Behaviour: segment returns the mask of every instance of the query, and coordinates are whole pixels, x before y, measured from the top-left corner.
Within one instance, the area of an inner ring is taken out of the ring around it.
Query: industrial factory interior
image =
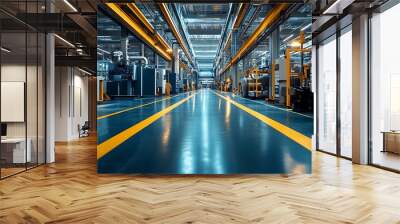
[[[247,0],[135,1],[119,0],[0,0],[0,113],[1,133],[0,156],[0,223],[341,223],[400,223],[400,102],[395,96],[400,94],[400,70],[397,66],[400,34],[400,0]]]
[[[98,66],[97,74],[100,101],[97,108],[98,162],[98,172],[103,173],[231,174],[246,173],[311,173],[311,139],[313,131],[313,95],[311,91],[311,4],[280,5],[264,4],[258,6],[219,4],[162,4],[159,13],[167,19],[156,25],[143,19],[144,31],[136,29],[147,11],[157,12],[157,5],[108,3],[99,5],[97,24]],[[170,27],[172,32],[168,34],[163,31],[157,32],[153,41],[160,44],[147,46],[139,38],[146,40],[149,36],[144,34],[155,32],[155,26]],[[286,18],[272,28],[258,29],[257,26],[266,27],[279,19],[281,12],[286,12]],[[248,10],[257,10],[256,14],[244,13]],[[174,13],[181,19],[177,21],[172,20]],[[231,33],[226,32],[227,27],[234,27]],[[241,45],[254,45],[251,50]],[[249,26],[239,26],[243,20]],[[279,58],[280,53],[287,54],[285,58]],[[239,17],[226,17],[235,14]]]

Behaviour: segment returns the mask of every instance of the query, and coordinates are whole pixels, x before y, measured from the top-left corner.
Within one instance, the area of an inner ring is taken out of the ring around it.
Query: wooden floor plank
[[[56,163],[40,167],[0,181],[0,223],[400,223],[400,175],[368,166],[353,165],[351,162],[318,152],[313,152],[313,175],[295,175],[287,177],[278,175],[186,176],[100,175],[96,173],[96,138],[90,137],[66,144],[57,144]]]

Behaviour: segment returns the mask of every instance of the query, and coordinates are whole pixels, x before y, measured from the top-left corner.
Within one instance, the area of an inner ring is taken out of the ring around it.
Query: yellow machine
[[[228,92],[231,84],[231,81],[229,77],[228,77],[225,82],[224,87],[224,91],[227,92]]]
[[[249,68],[251,69],[247,70],[247,77],[250,77],[254,79],[254,82],[249,82],[247,83],[248,87],[249,96],[254,97],[260,97],[263,93],[263,89],[262,82],[260,82],[260,76],[263,74],[270,74],[270,72],[266,70],[260,70],[257,68]]]
[[[276,61],[272,60],[271,69],[271,78],[270,82],[271,80],[270,86],[271,84],[271,97],[268,99],[273,102],[275,101],[275,62]]]
[[[266,70],[261,70],[257,68],[250,68],[245,72],[245,76],[241,78],[240,83],[240,90],[241,94],[245,97],[258,98],[263,97],[268,98],[270,77],[264,74],[270,74],[270,71]]]
[[[301,70],[299,74],[295,73],[292,73],[291,68],[291,53],[294,52],[299,52],[302,54],[302,58],[304,52],[311,52],[311,48],[303,48],[304,40],[305,40],[304,35],[304,31],[300,32],[300,36],[293,41],[297,40],[298,46],[287,47],[285,52],[286,80],[286,105],[287,107],[291,107],[291,94],[290,96],[291,90],[291,77],[298,76],[300,80],[300,83],[303,83],[305,79],[306,79],[308,74],[307,73],[308,65],[303,65]]]

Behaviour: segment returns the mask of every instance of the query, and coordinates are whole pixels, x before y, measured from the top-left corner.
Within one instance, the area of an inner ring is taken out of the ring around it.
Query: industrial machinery
[[[133,83],[134,85],[133,79],[132,68],[129,67],[124,60],[120,60],[122,61],[118,61],[115,63],[111,63],[109,67],[111,68],[108,73],[108,77],[107,79],[106,86],[107,94],[113,97],[118,96],[132,96],[133,94]]]
[[[134,92],[136,96],[142,96],[157,95],[156,88],[156,78],[157,80],[156,74],[157,74],[155,69],[150,67],[140,66],[138,66],[136,76],[135,84],[134,88]]]
[[[313,94],[311,90],[311,83],[308,77],[307,78],[307,74],[311,74],[309,72],[310,67],[306,64],[304,66],[304,73],[305,75],[299,78],[300,85],[297,86],[292,88],[292,94],[291,98],[292,102],[292,107],[293,111],[300,112],[312,112],[313,110]]]
[[[165,85],[165,79],[166,73],[165,69],[156,69],[148,64],[147,58],[142,56],[128,57],[129,60],[122,59],[120,54],[116,54],[116,57],[113,58],[113,62],[110,61],[107,66],[109,69],[107,77],[101,84],[105,83],[105,88],[101,88],[99,89],[105,93],[101,95],[106,95],[114,98],[119,97],[138,97],[153,95],[151,96],[161,95]]]
[[[304,53],[310,52],[312,50],[309,48],[303,48],[304,40],[304,32],[302,31],[297,39],[297,44],[292,44],[291,47],[286,48],[285,55],[285,68],[284,68],[286,76],[285,79],[286,83],[285,88],[285,94],[286,107],[291,108],[295,111],[307,112],[311,112],[313,109],[313,95],[311,90],[309,73],[310,75],[310,66],[304,63]],[[291,59],[292,53],[296,54],[300,54],[300,62],[292,64]]]
[[[167,82],[168,80],[172,87],[171,92],[171,94],[176,94],[178,93],[177,86],[176,75],[177,77],[176,73],[171,72],[167,70],[166,72],[165,79]]]
[[[264,98],[268,97],[269,93],[269,86],[270,78],[269,71],[264,70],[260,70],[257,68],[253,68],[248,70],[246,76],[242,78],[240,83],[242,96],[246,97],[255,98]]]

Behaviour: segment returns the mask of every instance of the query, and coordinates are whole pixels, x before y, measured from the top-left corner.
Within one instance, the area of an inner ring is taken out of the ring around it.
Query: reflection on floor
[[[3,166],[0,171],[1,173],[1,178],[5,178],[12,175],[22,172],[28,169],[34,168],[42,164],[38,164],[34,162],[29,162],[25,164],[7,164],[3,163],[2,166]]]
[[[249,173],[311,173],[311,155],[310,150],[313,122],[312,118],[240,98],[229,94],[218,93],[211,90],[201,90],[194,93],[182,94],[169,99],[147,99],[139,103],[122,101],[112,102],[112,107],[102,106],[98,108],[99,115],[98,124],[99,152],[98,169],[99,173],[153,173],[176,174],[226,174]]]
[[[21,168],[22,167],[18,167],[16,168],[13,167],[9,168],[1,168],[1,178],[4,178],[11,175],[21,172],[25,170],[25,167]]]
[[[67,144],[56,144],[56,163],[42,166],[21,174],[0,181],[0,223],[228,223],[232,224],[245,223],[388,223],[399,223],[400,217],[400,190],[400,175],[369,166],[352,165],[350,161],[334,157],[323,153],[313,152],[312,175],[296,175],[284,176],[276,175],[178,176],[159,176],[105,175],[96,173],[96,138],[91,137]]]
[[[398,154],[393,153],[389,152],[382,152],[377,150],[376,152],[375,150],[372,159],[373,157],[373,164],[379,165],[380,166],[387,167],[391,169],[398,170],[400,171],[400,155]]]

